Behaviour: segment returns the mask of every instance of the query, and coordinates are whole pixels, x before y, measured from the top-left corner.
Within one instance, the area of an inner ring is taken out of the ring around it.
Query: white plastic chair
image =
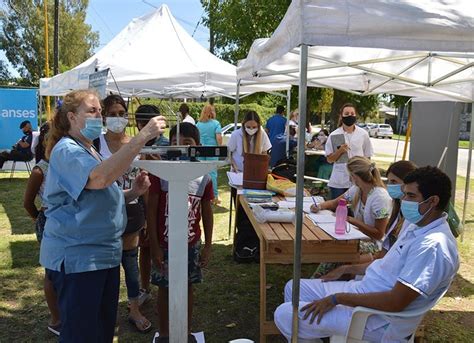
[[[422,308],[414,310],[409,310],[398,312],[387,312],[359,306],[355,307],[353,311],[350,324],[346,336],[340,336],[336,335],[330,337],[330,343],[367,343],[369,342],[362,339],[364,334],[366,323],[368,319],[371,315],[377,315],[401,318],[412,318],[424,315],[440,301],[450,287],[448,287],[440,296]],[[416,327],[407,342],[413,343],[415,337]]]

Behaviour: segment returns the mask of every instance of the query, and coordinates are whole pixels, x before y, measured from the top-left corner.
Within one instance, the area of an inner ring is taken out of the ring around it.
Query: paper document
[[[306,216],[311,219],[315,225],[319,227],[328,234],[334,238],[338,240],[352,240],[356,239],[369,240],[370,238],[361,232],[354,226],[348,223],[346,224],[350,227],[350,231],[345,233],[346,234],[340,235],[335,233],[335,222],[333,223],[319,223],[314,221],[309,215]]]
[[[313,203],[313,198],[316,203],[319,203],[324,202],[324,198],[323,198],[319,196],[313,196],[315,197],[308,196],[310,197],[305,197],[303,198],[303,202],[309,202]],[[295,203],[296,201],[296,197],[285,197],[285,201]]]
[[[317,224],[324,223],[335,223],[336,219],[336,217],[332,214],[320,214],[319,212],[317,213],[312,213],[307,216],[315,223],[319,223]]]
[[[284,209],[294,209],[296,206],[295,202],[287,201],[279,201],[278,204],[279,208]],[[312,200],[311,202],[303,202],[303,212],[307,213],[311,213],[310,208],[313,204]]]
[[[227,172],[228,180],[229,180],[229,184],[236,186],[243,186],[243,173]]]

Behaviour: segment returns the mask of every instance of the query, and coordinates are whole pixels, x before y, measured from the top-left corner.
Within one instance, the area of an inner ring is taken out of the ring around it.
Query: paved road
[[[397,151],[397,159],[401,159],[403,153],[403,149],[405,144],[404,141],[400,141],[387,139],[381,139],[371,138],[372,144],[376,155],[381,155],[382,158],[389,160],[394,160],[387,156],[394,156]],[[468,153],[468,149],[458,149],[458,161],[457,174],[465,177],[467,172]],[[474,161],[473,159],[471,169],[471,179],[474,178]],[[409,153],[409,146],[408,148],[408,155]]]

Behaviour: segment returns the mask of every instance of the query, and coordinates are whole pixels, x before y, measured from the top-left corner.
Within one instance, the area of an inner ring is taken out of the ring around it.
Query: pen
[[[316,208],[318,208],[318,205],[315,200],[313,196],[311,196],[311,198]]]

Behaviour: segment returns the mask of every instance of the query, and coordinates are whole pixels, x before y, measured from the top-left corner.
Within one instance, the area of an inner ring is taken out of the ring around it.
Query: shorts
[[[38,215],[35,222],[35,231],[38,242],[41,243],[42,238],[46,221],[46,218],[44,212],[40,210],[38,213]]]
[[[188,247],[188,280],[190,284],[202,283],[202,272],[199,265],[200,249],[202,243],[198,242],[193,245]],[[163,287],[168,288],[168,250],[167,247],[164,251],[163,269],[158,268],[155,264],[152,264],[151,279],[151,283],[159,287]]]

